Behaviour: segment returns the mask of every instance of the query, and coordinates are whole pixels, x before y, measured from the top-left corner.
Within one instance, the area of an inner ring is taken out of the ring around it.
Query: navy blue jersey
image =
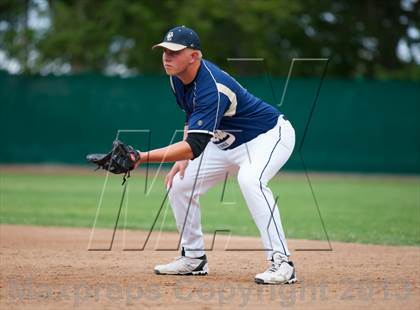
[[[176,98],[177,104],[186,112],[186,121],[188,125],[188,133],[205,133],[213,136],[212,141],[221,149],[232,149],[255,138],[259,135],[268,131],[276,125],[280,112],[276,109],[259,98],[255,97],[239,84],[235,79],[212,63],[203,59],[199,69],[195,78],[190,84],[184,85],[180,79],[175,76],[170,77],[171,86]]]

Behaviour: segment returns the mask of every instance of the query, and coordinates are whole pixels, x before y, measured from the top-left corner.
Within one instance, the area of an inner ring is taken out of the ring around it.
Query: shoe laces
[[[184,260],[189,259],[187,257],[183,256],[177,256],[176,258],[175,256],[175,261]]]
[[[274,273],[278,271],[283,263],[287,263],[287,261],[283,260],[281,260],[276,262],[276,261],[271,262],[271,266],[268,268],[267,272]]]
[[[282,263],[278,263],[272,262],[270,268],[269,267],[268,272],[275,273],[280,268],[280,264]]]
[[[189,267],[194,267],[194,263],[191,262],[191,259],[185,256],[177,256],[179,257],[175,257],[175,262],[178,263],[178,262],[183,264]]]

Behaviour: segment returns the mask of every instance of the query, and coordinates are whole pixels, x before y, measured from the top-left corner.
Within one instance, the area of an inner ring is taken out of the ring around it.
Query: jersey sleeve
[[[226,96],[223,95],[218,92],[217,88],[208,87],[203,91],[199,91],[195,99],[193,113],[189,116],[188,123],[188,133],[204,133],[212,135],[214,131],[218,128],[220,122],[229,104],[229,101]]]

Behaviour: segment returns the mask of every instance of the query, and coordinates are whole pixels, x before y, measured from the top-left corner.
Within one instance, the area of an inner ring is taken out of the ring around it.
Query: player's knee
[[[188,179],[185,178],[181,179],[178,174],[176,175],[175,175],[173,179],[171,188],[168,194],[170,199],[173,197],[177,197],[186,193],[187,192],[191,192],[191,185]]]
[[[238,183],[242,191],[253,190],[257,187],[258,187],[260,183],[259,181],[259,177],[253,173],[252,172],[244,171],[240,171],[237,177]]]
[[[168,194],[169,198],[170,199],[171,199],[178,196],[181,190],[181,185],[179,181],[180,181],[178,177],[176,176],[175,176],[172,181],[172,184]]]

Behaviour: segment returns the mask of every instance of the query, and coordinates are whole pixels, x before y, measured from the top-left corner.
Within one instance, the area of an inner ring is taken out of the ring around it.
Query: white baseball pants
[[[224,181],[227,172],[231,175],[236,175],[243,195],[254,220],[259,230],[264,248],[267,254],[267,259],[271,259],[274,252],[279,252],[284,256],[290,255],[281,222],[280,215],[271,190],[266,186],[270,179],[279,171],[289,158],[295,145],[295,132],[290,122],[280,116],[276,126],[267,132],[258,136],[252,140],[231,150],[221,150],[210,141],[204,151],[199,157],[189,162],[183,180],[178,174],[174,176],[172,187],[169,191],[169,199],[176,220],[178,232],[182,233],[181,240],[181,245],[184,249],[186,257],[199,257],[204,255],[204,243],[201,225],[201,213],[199,205],[199,197],[218,182]]]

